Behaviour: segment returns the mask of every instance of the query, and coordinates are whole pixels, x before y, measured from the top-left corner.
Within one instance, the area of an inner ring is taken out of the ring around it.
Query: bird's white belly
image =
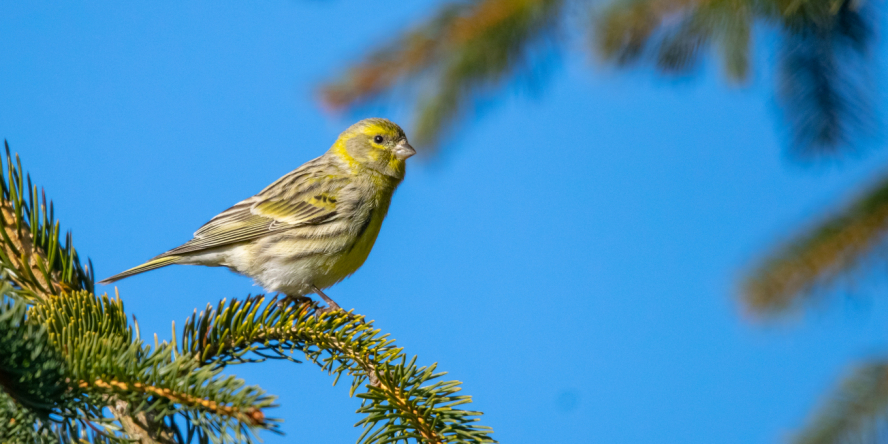
[[[295,259],[287,256],[267,257],[261,262],[257,261],[257,255],[251,251],[256,245],[244,244],[211,250],[187,257],[181,264],[213,266],[224,266],[238,273],[252,278],[256,284],[271,292],[278,292],[291,296],[300,296],[313,293],[312,287],[316,285],[321,288],[327,288],[347,276],[337,276],[333,272],[335,263],[341,259],[342,253],[323,254],[319,253]]]

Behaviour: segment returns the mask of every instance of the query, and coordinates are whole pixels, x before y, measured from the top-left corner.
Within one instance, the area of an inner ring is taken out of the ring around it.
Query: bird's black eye
[[[376,135],[374,138],[374,142],[378,144],[383,142],[384,138],[380,135]]]

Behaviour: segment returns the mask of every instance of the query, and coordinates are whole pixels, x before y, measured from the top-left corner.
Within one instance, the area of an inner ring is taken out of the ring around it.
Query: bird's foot
[[[277,303],[278,307],[283,308],[291,304],[296,305],[300,305],[312,302],[311,298],[304,296],[296,296],[284,295],[284,297],[280,299]]]
[[[359,321],[360,323],[364,323],[363,316],[353,314],[353,313],[344,311],[340,307],[336,306],[333,307],[329,306],[327,307],[323,307],[315,309],[315,316],[318,318],[326,316],[344,316],[350,321]]]

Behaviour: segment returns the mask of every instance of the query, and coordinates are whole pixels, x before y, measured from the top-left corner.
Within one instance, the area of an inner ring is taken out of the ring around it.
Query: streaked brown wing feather
[[[323,224],[336,218],[336,208],[340,192],[349,181],[319,177],[321,172],[305,171],[317,159],[283,177],[257,195],[238,203],[215,217],[195,232],[194,239],[157,257],[162,257],[196,252],[247,241],[280,231],[301,226]]]

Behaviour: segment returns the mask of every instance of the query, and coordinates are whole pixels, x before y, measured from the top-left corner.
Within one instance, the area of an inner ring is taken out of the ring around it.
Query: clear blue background
[[[843,287],[817,309],[771,324],[745,317],[735,295],[738,278],[764,248],[885,171],[888,150],[873,150],[837,165],[803,168],[787,160],[773,102],[770,39],[761,38],[754,77],[747,87],[729,88],[712,62],[693,80],[663,82],[647,71],[624,74],[600,68],[575,35],[536,94],[514,86],[456,134],[441,156],[432,160],[413,159],[372,254],[359,273],[328,291],[340,304],[367,315],[424,364],[437,362],[470,393],[500,442],[705,443],[762,443],[786,440],[852,363],[887,351],[885,286],[877,283]],[[54,201],[64,227],[72,230],[79,250],[93,259],[99,278],[121,271],[189,239],[193,231],[212,216],[326,150],[341,130],[364,115],[331,116],[319,110],[314,87],[434,8],[427,2],[287,1],[222,1],[171,2],[2,2],[0,14],[0,131]],[[278,363],[233,367],[230,371],[280,397],[281,408],[268,413],[285,419],[282,437],[264,433],[267,442],[355,442],[358,401],[312,364]],[[211,303],[260,291],[247,279],[222,269],[170,267],[118,283],[128,311],[137,316],[144,336],[170,337],[170,324]],[[405,105],[396,103],[375,112],[411,127]]]

